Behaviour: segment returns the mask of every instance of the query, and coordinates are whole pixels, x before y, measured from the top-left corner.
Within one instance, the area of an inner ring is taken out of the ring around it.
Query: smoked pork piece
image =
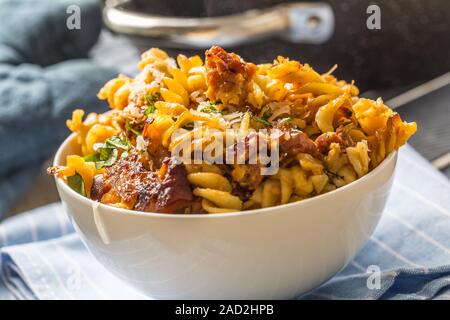
[[[94,200],[101,201],[104,195],[111,192],[120,196],[123,201],[131,206],[134,210],[151,212],[168,213],[182,213],[191,206],[193,198],[192,192],[186,176],[186,170],[184,164],[178,159],[174,157],[166,157],[163,161],[162,165],[158,172],[153,172],[146,169],[142,163],[139,155],[135,154],[120,160],[108,169],[106,173],[95,177],[91,193]]]
[[[205,56],[206,79],[208,87],[207,96],[212,101],[220,101],[225,104],[230,104],[240,106],[244,103],[248,93],[247,87],[249,81],[255,73],[257,68],[254,64],[245,62],[236,54],[227,52],[223,49],[214,45],[212,48],[206,51]]]

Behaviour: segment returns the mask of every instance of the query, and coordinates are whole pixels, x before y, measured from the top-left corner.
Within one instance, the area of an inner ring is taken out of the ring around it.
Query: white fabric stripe
[[[373,236],[370,239],[380,247],[394,256],[400,260],[408,264],[417,268],[422,268],[427,269],[426,267],[418,264],[410,260],[394,250],[386,244]]]
[[[422,165],[417,165],[417,164],[416,160],[412,158],[408,155],[404,153],[401,154],[401,160],[405,160],[411,164],[414,168],[415,169],[417,169],[421,171],[428,176],[430,175],[430,171],[436,171],[434,170],[426,167]],[[441,185],[448,185],[448,180],[446,176],[438,171],[437,170],[438,174],[433,177],[433,182],[438,183]]]
[[[417,199],[430,206],[441,212],[443,214],[449,217],[450,217],[450,212],[436,203],[429,200],[418,193],[414,190],[402,184],[397,182],[395,185],[404,191],[411,194],[413,196]]]
[[[403,225],[415,232],[415,233],[423,239],[437,247],[444,251],[448,254],[450,255],[450,249],[448,248],[444,245],[435,240],[426,234],[419,230],[411,224],[399,216],[388,210],[384,210],[389,216],[393,218],[399,222]]]
[[[432,299],[437,298],[438,296],[442,296],[438,293],[441,291],[447,286],[450,284],[450,279],[448,276],[439,279],[439,285],[442,287],[430,298]],[[435,288],[434,284],[428,283],[416,294],[420,295],[424,295],[429,296],[423,293],[425,291],[434,290]],[[447,293],[444,293],[441,295],[445,295]],[[437,279],[433,280],[436,281]]]
[[[13,299],[15,298],[13,294],[11,292],[15,291],[11,289],[9,283],[7,283],[6,278],[5,272],[5,268],[2,267],[0,272],[1,278],[2,283],[4,284],[8,291],[8,294],[11,299]]]
[[[86,281],[97,293],[100,296],[104,299],[111,299],[107,294],[98,287],[95,284],[82,269],[78,262],[74,259],[66,252],[65,251],[64,247],[56,243],[53,244],[65,259],[71,263],[76,269],[79,272],[83,275]]]
[[[31,290],[33,288],[31,287],[36,285],[31,279],[28,273],[23,269],[21,269],[20,272],[20,276],[26,284],[30,285]],[[21,252],[21,256],[25,257],[27,259],[29,263],[32,267],[32,269],[38,269],[38,267],[35,260],[31,259],[28,253],[29,252]],[[44,281],[40,281],[42,282],[40,283],[45,285],[47,289],[47,294],[51,296],[52,298],[56,300],[57,298],[53,290],[49,287],[48,283],[44,283]]]
[[[16,288],[12,285],[7,282],[4,282],[5,286],[6,287],[11,298],[15,300],[23,300],[25,299],[23,294]],[[7,276],[6,274],[2,275],[6,278]]]
[[[450,300],[450,293],[444,293],[442,294],[438,294],[437,297],[442,298],[446,300]]]
[[[32,242],[36,242],[38,239],[37,232],[36,228],[35,223],[32,216],[31,217],[31,213],[27,213],[25,216],[28,222],[30,227],[30,231],[32,239],[31,243]]]
[[[62,214],[58,213],[60,212],[56,210],[57,206],[52,206],[52,211],[54,211],[58,221],[59,226],[61,233],[61,235],[64,235],[68,233],[67,227],[63,219],[63,218]]]
[[[31,246],[29,247],[34,249],[33,250],[42,260],[50,269],[58,281],[58,282],[65,292],[66,292],[70,299],[74,300],[75,299],[74,297],[68,289],[67,291],[67,289],[58,273],[48,259],[39,252],[40,251],[36,249],[35,246]]]
[[[360,264],[358,263],[354,260],[353,260],[349,263],[353,266],[364,273],[366,273],[367,270]]]

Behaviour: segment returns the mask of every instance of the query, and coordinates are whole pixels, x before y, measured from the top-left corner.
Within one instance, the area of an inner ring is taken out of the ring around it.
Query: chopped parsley
[[[223,111],[217,109],[216,106],[220,104],[220,102],[218,101],[208,101],[208,105],[204,107],[200,110],[200,112],[207,113],[222,113],[223,115]]]
[[[131,126],[130,122],[127,120],[125,124],[127,130],[128,130],[136,135],[141,135],[141,133],[139,132]]]
[[[75,191],[83,196],[86,196],[85,187],[84,182],[80,174],[76,173],[75,175],[71,176],[68,177],[67,180],[69,187],[73,189]]]
[[[109,166],[113,165],[116,161],[118,156],[118,150],[115,148],[101,148],[100,150],[99,157],[99,161],[95,162],[97,170],[105,166]]]
[[[208,105],[210,106],[207,106],[201,109],[200,112],[207,113],[222,113],[222,112],[212,105]]]
[[[270,108],[269,110],[267,110],[263,113],[262,117],[253,117],[254,120],[268,126],[269,126],[273,125],[267,120],[270,118],[271,114]]]
[[[267,110],[263,113],[263,114],[262,118],[267,121],[268,121],[268,120],[272,114],[271,110],[269,109]]]
[[[130,143],[124,134],[122,137],[117,136],[119,135],[115,135],[110,138],[107,139],[104,144],[104,147],[114,147],[126,150],[128,150],[130,146]]]
[[[273,125],[268,121],[262,118],[256,117],[252,118],[256,121],[268,126],[269,126]]]
[[[160,93],[157,92],[153,94],[145,94],[144,97],[145,104],[149,106],[154,104],[156,101],[160,100],[161,96]]]
[[[121,157],[125,157],[128,155],[128,151],[130,147],[130,143],[125,136],[121,137],[116,135],[112,137],[107,139],[104,143],[96,144],[95,148],[97,153],[93,155],[86,156],[85,161],[95,162],[96,168],[99,169],[103,168],[105,166],[110,166],[114,164],[117,160],[118,156],[118,149],[123,150]]]
[[[84,156],[84,160],[87,162],[94,162],[98,160],[98,155],[96,154],[92,154]]]
[[[144,99],[145,103],[147,106],[146,110],[144,111],[144,115],[148,116],[150,114],[154,113],[156,110],[156,108],[154,104],[155,102],[160,100],[161,96],[160,93],[157,92],[153,94],[146,94],[144,95]]]
[[[147,116],[154,113],[156,111],[156,107],[153,105],[149,105],[151,106],[148,106],[144,112],[144,115]]]

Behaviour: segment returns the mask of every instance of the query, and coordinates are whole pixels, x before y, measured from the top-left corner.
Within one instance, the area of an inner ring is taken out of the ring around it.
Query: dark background
[[[376,1],[360,0],[323,0],[332,6],[335,17],[335,31],[333,37],[327,42],[321,45],[307,44],[295,44],[274,38],[269,40],[243,46],[230,48],[249,60],[261,63],[272,60],[278,54],[312,64],[318,70],[324,72],[336,63],[339,67],[336,73],[338,77],[348,80],[356,80],[362,90],[385,88],[420,82],[439,75],[450,69],[450,16],[450,0],[380,0]],[[188,1],[178,0],[134,0],[126,8],[142,13],[151,13],[165,16],[192,17],[222,16],[237,13],[256,8],[265,8],[284,3],[300,1],[264,0],[192,0]],[[365,12],[370,4],[377,4],[381,10],[381,30],[369,30],[366,26],[366,21],[369,15]],[[141,47],[148,46],[149,41],[137,39]],[[181,50],[187,53],[200,53],[196,50]],[[168,51],[180,53],[180,49]]]

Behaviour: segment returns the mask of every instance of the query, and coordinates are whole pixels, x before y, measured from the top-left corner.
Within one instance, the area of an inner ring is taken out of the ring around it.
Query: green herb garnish
[[[98,154],[92,154],[84,156],[84,160],[87,162],[95,162],[99,160]]]
[[[262,117],[253,117],[254,120],[268,126],[269,126],[273,125],[267,120],[270,118],[271,114],[270,108],[269,110],[267,110],[263,113]]]
[[[156,111],[156,107],[153,105],[149,105],[151,106],[148,106],[144,112],[144,115],[147,116],[154,113]]]
[[[145,104],[148,106],[144,112],[144,115],[148,116],[150,114],[154,113],[156,110],[156,108],[154,104],[155,102],[160,100],[161,96],[159,92],[157,92],[153,94],[145,94],[144,97]]]
[[[129,121],[127,120],[125,124],[127,130],[131,131],[133,133],[138,136],[139,135],[141,135],[141,133],[132,127]]]
[[[126,150],[128,150],[130,146],[130,143],[124,134],[122,137],[115,135],[105,141],[103,147],[114,147]]]
[[[223,115],[223,111],[219,110],[214,106],[216,106],[220,104],[220,102],[216,101],[208,101],[208,105],[204,107],[200,110],[200,112],[209,113],[222,113]]]
[[[105,166],[110,166],[114,164],[117,160],[118,156],[118,149],[122,149],[123,151],[122,155],[129,150],[130,144],[126,137],[127,136],[120,137],[116,135],[107,140],[97,148],[97,154],[92,158],[94,161],[97,169],[100,169]]]
[[[207,113],[221,113],[223,112],[219,110],[212,105],[208,105],[210,106],[207,106],[201,109],[200,112]]]
[[[268,126],[269,126],[273,125],[268,121],[258,117],[257,117],[252,118],[256,121]]]
[[[149,106],[154,104],[156,101],[160,100],[161,96],[160,93],[157,92],[153,94],[145,94],[144,97],[145,104]]]
[[[263,113],[262,119],[266,120],[267,122],[268,120],[272,114],[271,110],[269,109],[267,110]]]
[[[76,174],[67,178],[67,180],[69,187],[73,189],[75,191],[83,196],[86,196],[85,187],[84,182],[80,174],[76,173]]]
[[[268,121],[262,118],[258,117],[253,117],[254,120],[268,126],[269,126],[273,125]]]

